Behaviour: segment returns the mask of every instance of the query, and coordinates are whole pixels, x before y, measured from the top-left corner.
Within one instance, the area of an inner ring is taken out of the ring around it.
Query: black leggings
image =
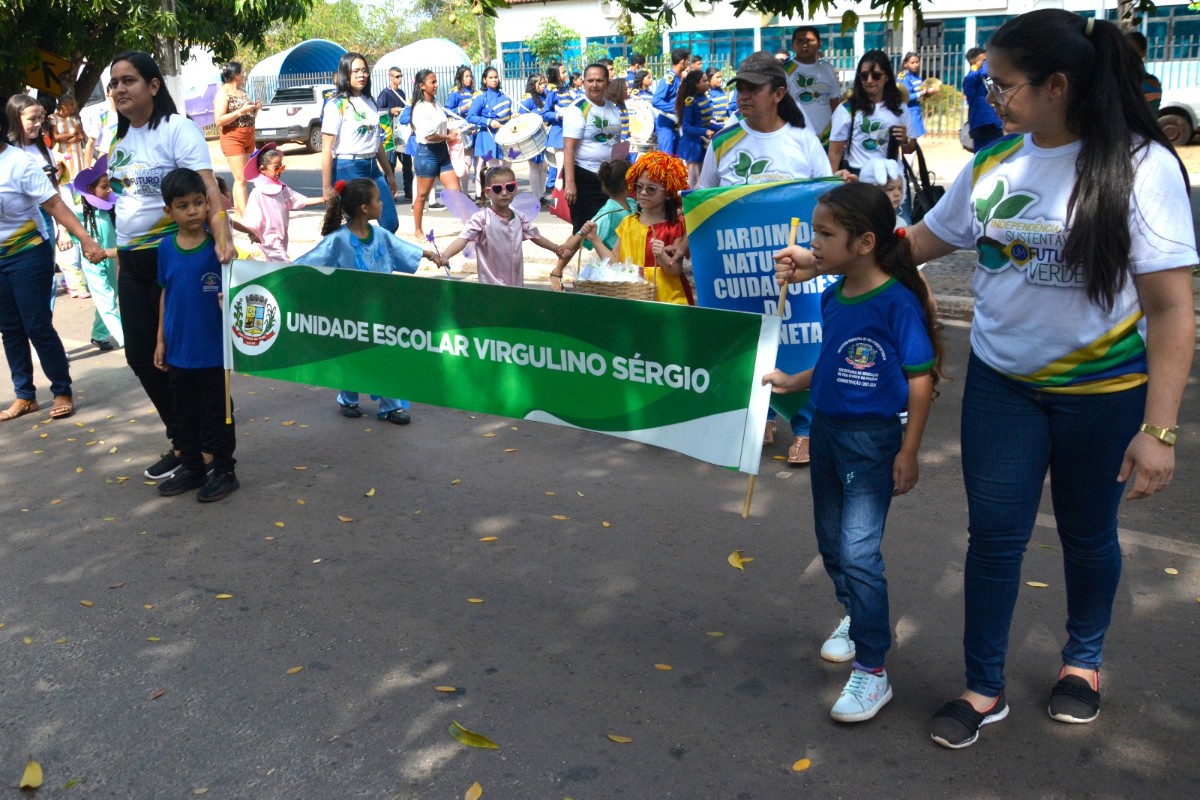
[[[597,174],[574,164],[574,180],[576,191],[576,202],[569,207],[573,229],[577,232],[584,223],[592,219],[607,200]]]
[[[157,273],[157,248],[138,250],[118,250],[118,298],[125,338],[125,357],[165,426],[167,437],[174,441],[176,433],[174,406],[167,372],[159,371],[153,364],[158,332],[161,290]]]

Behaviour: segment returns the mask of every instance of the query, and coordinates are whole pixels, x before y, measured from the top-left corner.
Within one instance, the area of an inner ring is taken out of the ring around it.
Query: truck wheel
[[[1169,113],[1158,117],[1158,122],[1166,135],[1173,145],[1177,147],[1185,145],[1190,141],[1194,133],[1193,128],[1188,119],[1180,114]]]
[[[306,143],[307,148],[310,153],[318,153],[321,151],[323,138],[320,126],[315,124],[310,127]]]

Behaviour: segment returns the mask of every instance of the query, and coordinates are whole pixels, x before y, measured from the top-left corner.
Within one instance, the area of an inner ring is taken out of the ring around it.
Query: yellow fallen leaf
[[[35,450],[34,449],[33,454],[38,454],[36,455],[44,454],[45,450]]]
[[[149,610],[153,609],[155,606],[152,604],[144,604],[143,607],[144,609]]]
[[[281,528],[285,527],[285,523],[281,521],[277,521],[274,523],[275,527]]]
[[[353,521],[353,518],[347,516],[339,515],[338,520],[344,523],[347,523]]]
[[[23,637],[23,643],[26,645],[31,645],[33,641],[31,637],[25,636],[27,637]]]
[[[304,428],[308,428],[311,426],[307,424],[301,424],[297,427]]]
[[[725,634],[719,631],[711,631],[707,632],[708,636],[716,638],[723,637]]]
[[[306,500],[302,499],[297,499],[296,502],[300,505],[305,505]]]
[[[318,558],[312,561],[313,564],[317,564],[321,563],[322,559]]]
[[[556,496],[556,492],[552,491],[546,491],[544,494],[547,496]]]
[[[146,485],[152,486],[157,485],[157,481],[151,480],[147,480],[142,482]]]
[[[6,626],[5,625],[4,623],[0,623],[0,629],[2,629]]]
[[[103,521],[108,522],[115,521],[115,517],[105,517],[104,516]]]
[[[248,395],[252,395],[252,396],[257,394],[255,391],[249,390],[247,392]]]
[[[452,485],[456,485],[461,484],[461,480],[459,479],[452,479],[450,483]]]
[[[508,448],[503,451],[503,452],[508,453],[513,453],[518,452],[518,448]]]
[[[480,800],[483,795],[483,790],[481,786],[478,782],[474,782],[468,789],[464,795],[464,800]]]
[[[516,426],[510,426],[510,429],[515,431],[520,429]]]
[[[78,422],[78,421],[74,423],[76,427],[84,428],[84,424],[82,422]]]
[[[1049,584],[1043,582],[1035,581],[1027,581],[1026,585],[1033,588],[1048,588]]]
[[[607,734],[607,738],[612,741],[616,743],[626,744],[634,741],[629,737],[623,736],[615,734]]]
[[[295,425],[295,421],[293,420],[287,420],[289,421],[284,421],[280,424],[285,427]]]
[[[64,644],[68,642],[68,638],[66,637],[61,637],[55,641],[55,644],[60,645]]]
[[[89,433],[95,433],[96,429],[94,428],[88,428],[87,431]]]
[[[146,638],[146,641],[154,643],[162,641],[160,637],[152,636]]]
[[[366,497],[373,497],[375,494],[376,490],[373,486],[363,495]]]
[[[77,466],[75,469],[76,474],[80,474],[84,472],[84,468],[81,466]]]
[[[743,558],[739,550],[734,550],[727,558],[728,563],[733,567],[744,572],[743,564],[750,559]]]
[[[810,768],[812,760],[805,758],[796,761],[792,766],[792,770],[798,772],[804,771]]]
[[[98,443],[96,440],[92,440],[85,443],[85,446],[90,446],[94,445]]]
[[[483,435],[484,438],[492,438],[496,436],[496,433],[492,432],[489,432],[484,434]]]
[[[48,434],[46,433],[41,433],[43,434],[39,434],[39,438],[44,439],[48,438]]]
[[[38,762],[30,758],[27,763],[20,781],[19,788],[23,790],[32,789],[37,789],[43,784],[43,773],[42,768]]]
[[[81,600],[80,603],[83,606],[88,607],[92,607],[93,605],[93,601],[87,600]]]
[[[569,516],[561,515],[552,515],[552,519],[563,521],[571,519]]]
[[[293,470],[299,471],[303,471],[307,469],[307,466],[292,466]]]
[[[193,795],[202,795],[208,793],[208,788],[204,787],[199,787],[193,790]]]
[[[118,452],[118,446],[114,446],[110,448],[109,452],[110,454],[114,454]]]
[[[654,664],[655,669],[662,671],[670,671],[674,668],[670,665],[661,663]]]
[[[452,721],[449,730],[450,735],[458,741],[468,746],[486,749],[498,749],[499,745],[483,735],[469,730],[465,728],[455,721]]]
[[[117,476],[116,481],[117,484],[123,484],[129,480],[129,476]]]
[[[481,538],[477,541],[484,542],[493,542],[498,540],[498,536],[486,536]]]
[[[1169,575],[1178,575],[1179,573],[1178,569],[1169,567],[1164,569],[1164,572]]]
[[[296,666],[286,670],[286,674],[290,675],[294,675],[304,670],[304,666]]]
[[[233,599],[233,595],[226,593],[216,594],[215,598],[219,600],[224,600]]]
[[[474,604],[480,604],[486,602],[482,599],[478,598],[468,598],[467,602]]]
[[[583,492],[577,491],[576,492],[577,496],[582,497],[584,497],[585,496]]]
[[[275,540],[276,536],[267,536],[263,538],[267,541],[271,541]]]
[[[58,498],[51,500],[50,505],[57,505],[61,503],[63,499],[59,498]]]
[[[774,458],[772,459],[781,461],[785,460],[785,456],[780,455],[776,455],[772,457]]]
[[[602,527],[607,528],[611,527],[611,523],[607,521],[602,521],[602,524],[601,522]]]
[[[434,686],[435,691],[443,693],[453,693],[457,691],[456,687],[445,685]]]
[[[68,442],[73,442],[77,441],[77,439],[72,437],[69,437],[65,440]]]

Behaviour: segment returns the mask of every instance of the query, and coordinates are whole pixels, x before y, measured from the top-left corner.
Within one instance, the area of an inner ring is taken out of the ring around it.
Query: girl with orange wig
[[[590,241],[599,255],[610,260],[638,265],[647,281],[655,284],[658,301],[694,305],[691,287],[682,275],[682,264],[671,259],[664,250],[672,244],[681,249],[686,241],[679,192],[688,188],[687,169],[682,159],[657,151],[642,156],[627,170],[626,179],[630,195],[635,198],[640,208],[639,213],[625,218],[616,228],[617,242],[611,251],[598,235],[596,222],[588,220],[579,232]]]

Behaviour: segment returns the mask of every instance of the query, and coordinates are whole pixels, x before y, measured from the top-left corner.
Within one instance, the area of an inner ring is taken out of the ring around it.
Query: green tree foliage
[[[536,30],[525,39],[525,47],[540,61],[546,61],[552,59],[561,59],[567,45],[579,42],[580,37],[577,32],[560,24],[557,20],[551,17],[546,17]]]
[[[9,93],[22,90],[24,72],[38,48],[63,56],[73,63],[73,71],[61,77],[64,87],[82,97],[90,94],[114,54],[125,49],[140,49],[155,53],[158,36],[175,36],[186,58],[193,47],[208,47],[219,60],[231,59],[240,43],[261,44],[266,33],[276,24],[291,24],[303,19],[315,0],[175,0],[175,13],[164,12],[162,0],[3,0],[0,4],[0,91]],[[72,77],[83,66],[77,81]]]
[[[633,52],[652,58],[660,57],[663,52],[663,32],[669,27],[663,18],[650,19],[642,26],[634,28],[627,11],[619,24],[619,29],[624,37],[630,42]]]

